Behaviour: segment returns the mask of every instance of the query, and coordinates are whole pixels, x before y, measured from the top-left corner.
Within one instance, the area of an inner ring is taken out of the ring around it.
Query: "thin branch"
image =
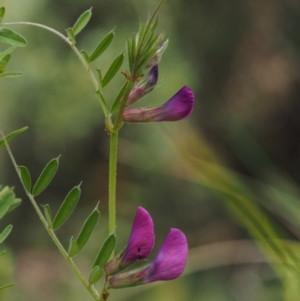
[[[14,22],[2,23],[1,25],[5,26],[18,25],[26,25],[41,28],[50,32],[54,34],[60,38],[66,43],[69,45],[76,55],[81,62],[87,72],[90,79],[93,85],[95,92],[100,92],[101,88],[99,85],[97,80],[89,65],[85,60],[78,49],[72,41],[68,38],[58,31],[52,28],[42,24],[31,22],[25,22],[21,21],[19,22]],[[101,100],[100,103],[106,118],[107,118],[108,114],[107,108],[105,106]]]

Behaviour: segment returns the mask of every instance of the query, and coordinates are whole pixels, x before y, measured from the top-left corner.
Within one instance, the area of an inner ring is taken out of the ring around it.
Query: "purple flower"
[[[133,225],[128,244],[124,251],[119,254],[114,258],[107,263],[105,267],[105,271],[107,275],[112,275],[124,269],[137,260],[143,259],[147,257],[152,250],[154,245],[155,238],[154,231],[154,225],[151,217],[149,213],[142,207],[138,207],[135,217]]]
[[[188,247],[186,238],[183,232],[178,229],[172,228],[166,238],[154,259],[149,265],[141,269],[118,274],[110,278],[109,282],[110,288],[120,288],[150,283],[156,281],[172,280],[180,276],[184,270],[186,263],[188,251]]]
[[[158,66],[156,63],[150,70],[148,74],[145,79],[135,86],[133,88],[130,92],[126,104],[128,106],[132,104],[152,91],[157,82],[158,78]]]
[[[123,262],[125,263],[139,259],[143,259],[147,257],[152,250],[155,242],[154,225],[151,217],[149,213],[142,207],[138,207],[137,212],[135,218],[127,247],[124,253]]]
[[[126,109],[123,114],[123,121],[128,122],[134,122],[171,121],[177,121],[185,118],[189,116],[193,110],[194,100],[194,94],[192,90],[188,87],[184,86],[170,99],[160,107],[144,108],[140,108]]]
[[[146,283],[162,280],[171,280],[176,278],[180,276],[184,270],[186,263],[188,251],[188,247],[186,238],[183,232],[178,229],[171,228],[171,229],[165,240],[162,245],[150,266],[142,273],[146,275],[143,282]]]

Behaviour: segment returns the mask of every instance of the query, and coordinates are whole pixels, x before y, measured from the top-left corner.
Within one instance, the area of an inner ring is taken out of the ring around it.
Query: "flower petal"
[[[154,225],[151,217],[149,213],[142,207],[138,207],[137,211],[130,236],[128,244],[123,257],[123,263],[137,260],[146,258],[152,250],[154,245],[155,238],[154,229]]]
[[[143,279],[143,283],[147,283],[155,281],[164,280],[171,280],[176,278],[180,276],[184,270],[186,264],[188,251],[188,247],[186,238],[183,232],[178,229],[172,228],[166,238],[154,259],[152,263],[142,273],[146,275]]]
[[[154,87],[152,86],[156,85],[158,78],[158,66],[157,64],[153,66],[150,70],[147,76],[147,86],[148,88],[150,87]]]
[[[189,116],[193,110],[194,100],[194,93],[189,87],[185,86],[179,90],[174,96],[159,108],[149,113],[154,115],[153,121],[175,121],[183,119]]]

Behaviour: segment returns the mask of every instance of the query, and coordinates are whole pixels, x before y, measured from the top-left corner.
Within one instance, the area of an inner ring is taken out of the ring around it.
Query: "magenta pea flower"
[[[112,288],[121,288],[150,283],[156,281],[161,281],[172,280],[180,276],[183,272],[186,264],[188,251],[188,247],[186,238],[183,232],[178,229],[172,228],[166,238],[152,262],[144,268],[137,270],[117,274],[110,278],[109,285]]]
[[[144,79],[139,83],[131,90],[126,103],[126,107],[134,103],[152,91],[157,82],[158,78],[158,66],[156,63],[150,70],[148,74],[145,79]]]
[[[133,225],[128,244],[124,250],[114,258],[107,263],[105,267],[105,271],[107,275],[112,275],[124,269],[130,265],[137,260],[144,259],[149,255],[153,248],[155,239],[154,229],[154,225],[151,217],[149,213],[142,207],[138,207],[135,217]]]
[[[189,116],[193,110],[194,100],[194,94],[192,90],[187,86],[185,86],[182,88],[164,104],[158,107],[143,108],[143,107],[140,108],[126,109],[123,114],[123,121],[128,122],[140,122],[177,121],[185,118]]]

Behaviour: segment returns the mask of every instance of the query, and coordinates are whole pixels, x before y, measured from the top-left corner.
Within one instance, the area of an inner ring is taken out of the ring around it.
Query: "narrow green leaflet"
[[[50,183],[55,175],[58,169],[59,165],[59,156],[58,158],[52,159],[45,167],[41,173],[35,184],[33,188],[32,194],[35,196],[39,194],[47,188],[47,187]]]
[[[17,207],[21,204],[21,199],[19,199],[15,198],[15,193],[14,195],[13,189],[6,186],[0,190],[0,219],[6,214],[11,211]]]
[[[19,77],[25,75],[21,72],[8,72],[0,74],[0,78],[8,78]]]
[[[4,17],[5,13],[5,7],[1,7],[0,10],[0,23],[1,23]]]
[[[12,53],[16,48],[17,47],[9,47],[11,48],[7,48],[5,51],[1,52],[0,53],[0,61],[2,61],[5,56]]]
[[[128,82],[125,82],[123,86],[117,96],[112,105],[111,110],[110,109],[111,114],[114,114],[119,108],[122,95],[123,96],[128,84]]]
[[[4,242],[4,241],[8,236],[12,230],[13,226],[12,225],[8,225],[0,234],[0,244]]]
[[[77,43],[76,42],[75,34],[74,33],[72,28],[67,28],[69,29],[66,29],[67,34],[69,39],[70,39],[73,44]]]
[[[0,198],[0,219],[4,217],[8,212],[10,208],[14,201],[15,196],[14,195],[13,191],[10,188],[6,187],[1,191]]]
[[[0,287],[0,291],[7,288],[11,287],[15,285],[14,283],[10,283],[12,284],[5,285]]]
[[[120,68],[123,62],[124,58],[124,53],[122,52],[114,61],[109,68],[102,81],[102,87],[106,86],[116,74]]]
[[[82,50],[80,51],[83,57],[88,64],[90,64],[90,58],[86,51],[84,50]]]
[[[45,215],[46,221],[47,219],[48,226],[52,228],[53,226],[52,220],[51,213],[50,205],[48,204],[44,205],[43,206],[43,207]]]
[[[19,47],[23,47],[27,45],[27,42],[25,38],[19,34],[7,28],[0,28],[0,42],[8,44],[14,46]]]
[[[97,266],[102,270],[109,259],[115,247],[116,239],[116,235],[114,234],[110,234],[104,243],[99,252],[97,256],[93,265],[93,269],[96,265]]]
[[[56,230],[61,226],[64,224],[71,214],[76,206],[80,197],[81,191],[80,186],[75,186],[68,194],[59,209],[54,219],[53,224],[53,229]]]
[[[73,32],[75,36],[84,29],[84,28],[88,23],[92,15],[92,8],[90,8],[90,9],[81,14],[72,28]]]
[[[133,62],[132,51],[132,40],[134,40],[134,38],[132,37],[126,39],[126,49],[128,60],[128,65],[130,73],[132,73],[132,66]]]
[[[69,250],[69,256],[72,257],[76,256],[84,247],[88,241],[98,221],[100,213],[97,209],[95,209],[86,220],[76,240],[71,239]]]
[[[88,279],[89,283],[92,284],[96,283],[102,276],[103,274],[103,269],[100,269],[99,266],[95,266],[91,271]]]
[[[20,173],[21,177],[22,183],[27,192],[30,192],[31,188],[31,178],[30,174],[28,170],[25,166],[19,166]]]
[[[11,57],[11,56],[12,55],[8,54],[0,61],[0,71],[2,74],[5,70],[5,68]]]
[[[22,200],[18,198],[15,198],[9,208],[7,213],[11,212],[13,210],[19,206],[21,204]]]
[[[9,61],[11,57],[11,54],[8,54],[6,55],[2,58],[0,62],[2,64],[0,65],[6,66]]]
[[[28,127],[24,127],[22,128],[21,128],[12,132],[5,136],[5,140],[8,142],[9,141],[16,136],[24,132],[28,129]],[[4,139],[0,139],[0,148],[5,146],[5,144]]]
[[[90,56],[90,60],[91,62],[95,60],[108,48],[112,41],[115,35],[114,31],[111,31],[103,38],[93,52]]]

